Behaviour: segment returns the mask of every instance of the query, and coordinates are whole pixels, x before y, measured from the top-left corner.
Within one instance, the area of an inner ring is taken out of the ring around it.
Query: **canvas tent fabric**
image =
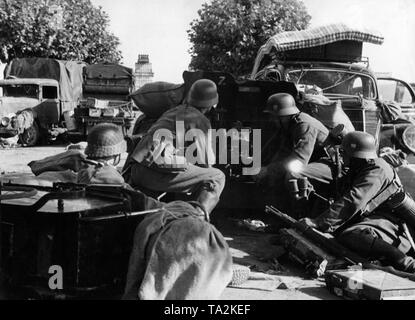
[[[74,61],[62,61],[54,59],[44,58],[18,58],[11,61],[6,67],[4,71],[4,79],[15,78],[46,79],[53,79],[59,82],[60,97],[62,102],[62,112],[73,110],[76,106],[78,101],[82,94],[82,74],[85,63]]]
[[[122,95],[127,96],[130,92],[133,86],[133,74],[132,69],[116,64],[103,63],[101,64],[88,65],[84,70],[84,77],[83,92],[89,96],[92,94],[101,94],[96,98],[106,98],[110,99],[107,95]]]
[[[337,24],[333,24],[305,30],[284,32],[277,34],[269,39],[266,44],[259,49],[256,59],[253,74],[257,70],[264,56],[269,54],[274,50],[277,52],[282,52],[320,46],[335,42],[347,40],[361,42],[366,42],[374,44],[382,44],[384,41],[384,37],[379,33],[373,30],[354,28],[342,23]]]
[[[99,78],[102,79],[131,79],[133,75],[132,73],[132,69],[120,65],[114,64],[107,64],[103,63],[105,64],[100,64],[90,65],[85,68],[84,73],[85,77],[91,79]]]

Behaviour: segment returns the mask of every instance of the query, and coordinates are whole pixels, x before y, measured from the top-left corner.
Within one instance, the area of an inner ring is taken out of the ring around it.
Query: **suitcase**
[[[415,300],[415,282],[397,276],[380,270],[372,270],[352,269],[350,270],[345,270],[327,271],[325,275],[325,279],[327,287],[330,291],[336,295],[346,299],[361,300]]]
[[[59,191],[37,186],[36,194],[21,199],[1,200],[1,269],[4,273],[8,293],[19,298],[54,299],[58,297],[68,299],[114,297],[122,294],[135,230],[143,216],[140,211],[145,206],[140,204],[134,215],[127,214],[132,211],[130,199],[122,194],[116,186],[87,187],[83,189],[71,186],[69,190]],[[51,290],[49,283],[51,266],[61,266],[63,278],[63,290]],[[140,203],[141,199],[135,199],[135,204]]]

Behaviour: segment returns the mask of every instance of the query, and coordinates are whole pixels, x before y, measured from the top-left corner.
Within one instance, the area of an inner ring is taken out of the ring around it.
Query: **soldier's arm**
[[[378,194],[381,189],[383,184],[382,179],[383,176],[379,170],[370,170],[361,174],[355,179],[351,188],[345,192],[341,198],[335,202],[321,215],[314,220],[319,230],[326,232],[331,232],[357,214],[358,214],[364,210],[369,202]]]
[[[292,151],[287,158],[287,161],[297,160],[301,161],[304,165],[308,164],[313,153],[316,144],[317,134],[316,130],[315,130],[306,123],[300,123],[295,127],[293,135],[293,147]]]
[[[286,143],[282,143],[281,146],[271,162],[266,168],[266,174],[273,177],[275,179],[281,178],[285,173],[290,162],[294,160],[298,160],[306,166],[309,162],[316,143],[317,132],[311,128],[307,123],[301,123],[297,124],[292,135],[293,137],[293,141],[291,141],[291,147],[288,151]]]

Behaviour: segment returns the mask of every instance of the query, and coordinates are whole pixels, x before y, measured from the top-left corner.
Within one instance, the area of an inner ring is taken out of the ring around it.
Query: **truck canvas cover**
[[[350,62],[359,60],[361,58],[363,42],[375,44],[382,44],[384,40],[383,36],[375,31],[350,27],[345,24],[340,23],[299,31],[293,31],[280,33],[270,38],[265,45],[260,48],[256,58],[252,77],[259,69],[264,58],[271,55],[284,56],[290,60],[296,60],[300,59],[307,60],[322,60]]]
[[[54,59],[44,58],[19,58],[11,61],[6,67],[4,71],[4,79],[12,78],[33,79],[33,78],[42,79],[53,79],[59,82],[60,97],[62,101],[62,112],[73,110],[76,106],[79,99],[82,93],[82,71],[85,64],[77,61],[62,61]]]
[[[91,93],[96,94],[129,95],[133,82],[133,74],[132,69],[116,64],[110,64],[105,63],[101,64],[88,65],[84,70],[84,91],[89,97]]]

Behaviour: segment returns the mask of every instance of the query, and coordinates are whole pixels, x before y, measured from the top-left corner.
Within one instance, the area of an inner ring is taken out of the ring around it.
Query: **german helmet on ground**
[[[219,100],[216,84],[212,81],[207,79],[202,79],[195,82],[190,89],[189,94],[188,103],[193,106],[197,108],[208,108],[213,106],[217,104]]]
[[[297,114],[300,112],[296,105],[294,97],[292,95],[285,93],[278,93],[270,96],[267,102],[267,107],[265,112],[273,114],[277,116],[289,116]]]
[[[355,131],[347,134],[343,139],[342,144],[342,148],[346,154],[350,157],[361,159],[373,159],[378,158],[375,139],[372,135],[364,132]]]
[[[117,125],[108,123],[104,123],[96,126],[92,129],[88,136],[87,141],[88,144],[85,150],[85,154],[90,158],[94,159],[101,158],[105,158],[118,155],[122,153],[126,152],[127,148],[126,142],[123,134],[121,130]]]

